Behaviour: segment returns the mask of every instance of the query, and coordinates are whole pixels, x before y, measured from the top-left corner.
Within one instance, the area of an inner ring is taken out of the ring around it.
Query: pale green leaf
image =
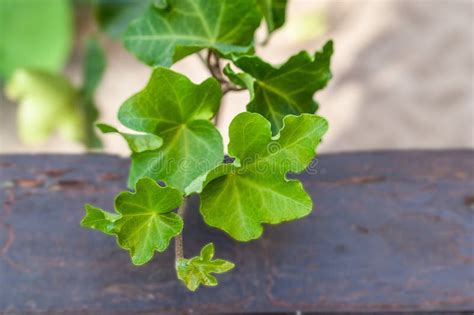
[[[211,273],[224,273],[234,268],[234,264],[228,261],[220,259],[213,259],[214,253],[214,245],[210,243],[203,247],[199,256],[188,259],[181,258],[177,260],[176,267],[178,278],[183,281],[183,282],[189,290],[194,291],[199,288],[200,285],[211,286],[216,286],[218,283],[216,278]]]
[[[266,21],[267,25],[268,33],[270,33],[281,27],[285,23],[286,11],[288,0],[256,0],[261,9]]]
[[[129,177],[129,185],[133,185],[138,178],[145,176],[165,182],[169,186],[176,188],[182,192],[191,182],[223,161],[223,149],[222,138],[213,124],[209,121],[215,114],[219,107],[222,93],[218,82],[212,78],[205,81],[199,85],[195,85],[185,76],[164,68],[159,68],[154,71],[146,88],[125,102],[119,110],[119,120],[126,126],[134,130],[157,135],[163,139],[163,145],[159,150],[132,154],[132,164]]]
[[[99,123],[95,125],[103,133],[116,133],[122,136],[129,146],[132,151],[138,153],[146,151],[157,150],[162,145],[163,141],[160,137],[152,134],[133,134],[125,133],[121,132],[114,127],[103,123]]]
[[[223,54],[238,53],[244,53],[252,49],[254,33],[260,23],[262,16],[254,0],[169,0],[165,9],[149,8],[144,15],[131,23],[124,35],[125,46],[141,60],[150,66],[163,66],[168,67],[177,61],[204,48],[214,49]]]
[[[269,122],[259,114],[253,113],[242,113],[235,117],[230,127],[229,154],[236,159],[233,164],[219,167],[209,173],[208,178],[203,182],[205,187],[201,195],[201,204],[200,211],[208,225],[222,229],[236,239],[240,241],[248,241],[260,237],[263,231],[262,223],[273,224],[300,218],[309,214],[312,209],[312,202],[310,197],[304,190],[301,183],[296,180],[288,180],[285,175],[289,172],[298,173],[304,170],[311,162],[315,155],[315,149],[327,129],[327,122],[319,116],[308,114],[297,116],[292,115],[285,117],[283,127],[277,137],[272,137],[271,127]]]
[[[310,56],[307,52],[302,52],[292,57],[284,64],[280,67],[276,68],[255,56],[244,56],[236,59],[235,63],[237,66],[255,79],[253,86],[250,90],[253,97],[247,107],[247,111],[259,113],[269,120],[272,125],[272,130],[275,135],[283,124],[283,118],[287,115],[298,115],[304,113],[314,113],[318,106],[313,99],[315,92],[325,87],[331,78],[330,62],[333,51],[333,45],[331,40],[324,47],[322,51],[316,53],[314,57]]]
[[[57,72],[61,70],[67,60],[71,47],[72,42],[73,24],[71,2],[67,0],[0,0],[0,77],[10,77],[17,68],[30,68],[38,70]]]
[[[181,233],[183,226],[183,220],[173,211],[182,203],[183,198],[180,192],[169,187],[161,187],[153,180],[149,178],[141,178],[136,185],[135,192],[122,192],[115,198],[115,205],[116,215],[86,204],[86,215],[81,223],[82,226],[99,230],[107,234],[116,235],[119,245],[129,251],[133,264],[138,265],[144,264],[152,258],[155,251],[163,252],[169,245],[170,240]]]
[[[10,100],[18,102],[19,106],[17,114],[17,126],[20,138],[25,144],[33,144],[40,143],[46,139],[55,132],[59,132],[66,140],[82,142],[85,138],[84,125],[84,118],[79,105],[81,100],[79,93],[71,84],[67,78],[61,75],[41,71],[27,70],[21,69],[16,71],[8,82],[5,88],[6,95]]]

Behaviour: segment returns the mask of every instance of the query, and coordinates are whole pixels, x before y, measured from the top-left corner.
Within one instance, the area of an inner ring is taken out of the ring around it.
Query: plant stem
[[[175,237],[175,261],[177,262],[179,258],[180,259],[184,258],[183,249],[183,231],[182,233]],[[187,202],[187,198],[185,198],[183,202],[179,208],[177,214],[184,220]]]
[[[236,86],[226,79],[223,73],[219,56],[216,52],[211,49],[208,49],[207,57],[204,60],[204,56],[199,55],[200,59],[204,62],[208,69],[211,75],[220,83],[223,95],[225,95],[231,91],[242,91],[246,89]],[[220,109],[216,114],[214,120],[215,127],[219,127],[219,123],[221,119],[222,112]]]
[[[220,64],[220,60],[218,56],[212,50],[208,50],[208,52],[206,60],[207,66],[209,70],[213,77],[217,79],[221,84],[225,84],[227,82],[223,76],[221,71]]]
[[[223,92],[224,95],[231,91],[236,91],[236,92],[245,90],[245,88],[241,88],[234,86],[230,84],[225,86],[224,85]]]
[[[207,56],[205,61],[208,69],[212,76],[218,80],[221,85],[222,89],[224,95],[231,91],[241,91],[245,89],[241,88],[234,85],[225,78],[222,71],[221,66],[220,59],[217,53],[209,48]]]

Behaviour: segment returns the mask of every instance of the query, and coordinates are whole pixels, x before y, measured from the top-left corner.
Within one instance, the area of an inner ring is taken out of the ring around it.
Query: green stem
[[[180,259],[184,258],[183,249],[183,231],[182,233],[175,237],[175,261],[177,262],[179,258]],[[184,220],[187,202],[187,198],[185,198],[183,202],[179,208],[177,214]]]

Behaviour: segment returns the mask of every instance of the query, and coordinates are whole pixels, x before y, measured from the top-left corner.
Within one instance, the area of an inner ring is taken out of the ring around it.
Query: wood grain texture
[[[261,240],[248,243],[236,243],[219,231],[205,226],[198,212],[198,197],[191,200],[186,220],[184,236],[185,255],[197,254],[201,246],[211,241],[215,243],[217,256],[236,262],[235,270],[219,276],[219,288],[203,288],[191,294],[177,280],[174,272],[172,247],[144,267],[132,267],[127,253],[117,247],[113,238],[94,231],[82,229],[79,225],[85,201],[111,210],[114,195],[125,187],[128,160],[102,155],[13,155],[0,157],[0,314],[129,314],[239,312],[324,311],[474,311],[474,151],[398,152],[356,153],[323,155],[314,162],[312,174],[298,175],[314,199],[315,211],[303,220],[267,227]]]

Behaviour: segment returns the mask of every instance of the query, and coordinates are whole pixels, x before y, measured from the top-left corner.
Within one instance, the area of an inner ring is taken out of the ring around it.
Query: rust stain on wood
[[[35,188],[40,187],[44,185],[44,181],[39,179],[24,178],[22,179],[18,179],[14,180],[15,185],[16,185],[23,188]]]
[[[383,182],[387,180],[386,177],[382,176],[357,176],[353,177],[350,177],[332,181],[326,182],[328,181],[324,181],[320,183],[326,184],[337,185],[350,185],[369,184]]]
[[[68,169],[50,169],[40,173],[46,176],[56,178],[56,177],[60,177],[70,172],[72,170]]]
[[[104,173],[100,176],[100,180],[103,181],[116,181],[121,180],[123,179],[123,175],[115,173]]]
[[[50,186],[49,189],[55,191],[93,191],[95,188],[95,186],[85,181],[81,180],[75,180],[71,179],[73,180],[59,180],[55,183]]]

